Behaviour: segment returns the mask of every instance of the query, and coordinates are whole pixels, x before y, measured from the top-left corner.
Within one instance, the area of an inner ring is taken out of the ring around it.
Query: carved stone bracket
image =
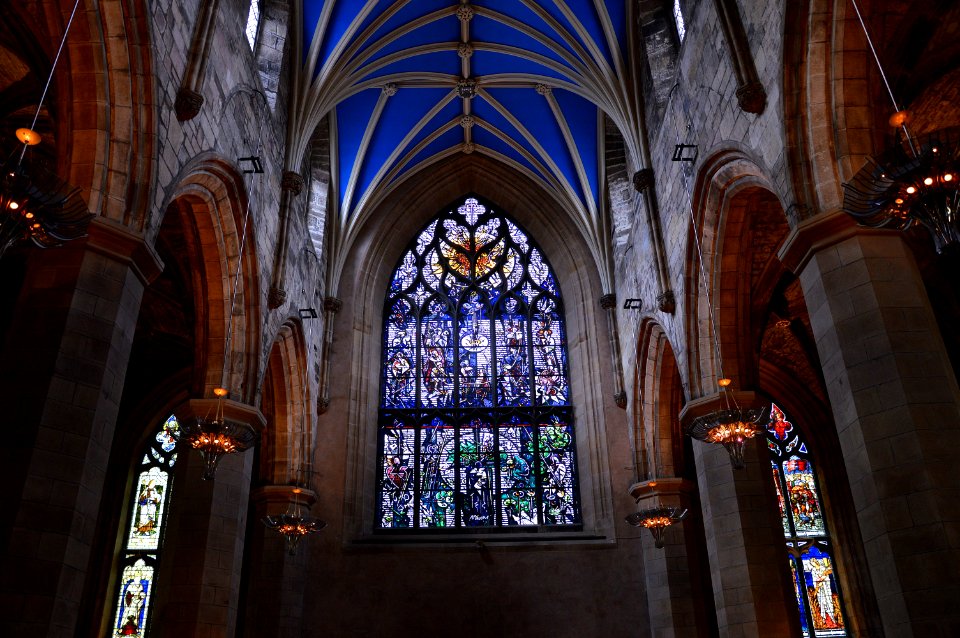
[[[324,298],[323,303],[323,308],[325,312],[336,313],[340,311],[342,307],[342,301],[337,298],[328,296]]]
[[[330,404],[330,398],[327,396],[317,398],[316,407],[318,415],[326,414]]]
[[[759,81],[753,81],[739,87],[736,91],[736,96],[740,107],[743,111],[755,114],[759,114],[764,111],[766,104],[767,96],[764,88]]]
[[[633,178],[633,183],[634,187],[637,192],[642,192],[654,186],[654,173],[652,168],[643,168],[634,173]]]
[[[626,409],[627,405],[627,396],[625,391],[621,391],[614,394],[614,400],[617,406],[622,409]]]
[[[204,97],[200,94],[192,90],[185,88],[180,88],[177,93],[174,106],[175,113],[178,120],[182,122],[192,119],[198,115],[204,102]]]
[[[670,314],[674,313],[676,309],[676,300],[673,291],[669,290],[659,295],[657,298],[658,309],[663,312]]]
[[[277,309],[285,303],[287,298],[287,293],[285,289],[277,287],[271,287],[268,294],[268,308],[273,309]]]
[[[303,190],[305,183],[304,178],[299,173],[292,171],[285,171],[282,176],[281,183],[281,189],[290,193],[295,196],[299,195]]]

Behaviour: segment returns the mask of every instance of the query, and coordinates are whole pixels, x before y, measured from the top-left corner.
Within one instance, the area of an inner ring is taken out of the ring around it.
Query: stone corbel
[[[222,404],[223,416],[225,420],[249,426],[259,435],[264,432],[266,425],[266,419],[259,409],[253,406],[230,399],[223,399]],[[217,409],[218,398],[203,398],[190,400],[175,412],[178,419],[182,421],[196,420],[214,414]]]
[[[740,14],[735,0],[713,0],[719,16],[721,28],[731,56],[731,60],[738,86],[736,93],[739,106],[745,112],[759,115],[765,110],[767,95],[760,81]]]
[[[197,13],[197,18],[188,53],[187,64],[175,101],[174,108],[178,120],[182,122],[192,119],[198,115],[204,102],[202,90],[206,67],[214,37],[219,0],[201,0]]]

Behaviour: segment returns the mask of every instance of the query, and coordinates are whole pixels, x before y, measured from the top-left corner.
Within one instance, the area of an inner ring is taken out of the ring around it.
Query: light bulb
[[[916,188],[914,186],[910,186],[906,188],[906,192],[909,194],[913,194],[916,192]]]
[[[925,185],[929,186],[933,184],[933,179],[930,177],[928,177],[924,179],[923,182]]]
[[[11,201],[8,206],[11,210],[16,210],[19,208],[19,204],[15,201]]]

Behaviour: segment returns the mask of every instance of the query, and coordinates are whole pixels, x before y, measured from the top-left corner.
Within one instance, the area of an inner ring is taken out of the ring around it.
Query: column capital
[[[267,420],[259,409],[250,405],[226,398],[223,402],[223,415],[226,420],[250,426],[260,435],[265,429]],[[175,411],[177,418],[184,421],[192,419],[201,418],[214,413],[217,407],[218,399],[208,398],[191,399]]]
[[[299,502],[305,509],[309,510],[317,500],[317,494],[312,490],[292,485],[266,485],[252,490],[250,496],[255,505],[265,513],[282,512],[292,503]]]
[[[785,267],[796,275],[800,273],[813,255],[822,250],[857,235],[874,235],[883,234],[888,235],[896,231],[885,229],[858,226],[854,220],[840,209],[836,210],[814,216],[804,220],[791,230],[778,251],[778,257]]]
[[[95,217],[88,227],[87,248],[130,266],[145,286],[155,280],[163,270],[164,265],[154,248],[147,243],[143,235],[122,224],[103,217]]]
[[[659,499],[663,504],[674,506],[685,501],[688,495],[694,492],[696,488],[692,481],[685,479],[671,477],[639,482],[630,486],[628,493],[637,502]]]
[[[764,405],[764,400],[752,391],[732,391],[724,393],[720,392],[708,395],[686,402],[679,415],[680,424],[684,431],[694,419],[715,411],[728,409],[728,401],[730,405],[734,401],[742,408],[756,408]]]

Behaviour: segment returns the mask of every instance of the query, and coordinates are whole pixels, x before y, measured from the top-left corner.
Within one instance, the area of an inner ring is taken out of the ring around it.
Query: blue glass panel
[[[455,437],[455,429],[449,419],[435,417],[423,426],[421,432],[419,485],[420,503],[419,526],[423,528],[450,528],[455,526],[455,458],[456,454]]]
[[[486,310],[483,298],[477,293],[471,293],[460,308],[459,335],[459,377],[460,407],[493,407],[492,384],[493,375],[491,357],[492,352],[490,330],[490,319]]]
[[[808,623],[809,624],[805,601],[806,596],[803,593],[805,589],[802,583],[802,571],[797,568],[797,559],[791,556],[788,559],[790,567],[794,590],[800,614],[801,624],[801,631],[804,638],[810,638]]]
[[[385,345],[385,375],[383,395],[383,407],[414,407],[416,402],[416,380],[413,368],[415,358],[416,334],[416,318],[412,312],[410,303],[402,298],[392,303],[391,312],[387,319]]]
[[[420,389],[421,387],[420,402],[422,406],[433,407],[447,407],[453,404],[454,355],[453,340],[453,320],[445,303],[436,299],[428,303],[428,314],[421,321]]]
[[[381,427],[381,446],[383,459],[381,481],[382,486],[380,503],[379,526],[385,528],[408,528],[413,526],[414,518],[414,471],[415,467],[416,431],[415,425],[400,418],[394,418],[388,427]]]
[[[565,372],[565,355],[562,345],[565,341],[562,322],[555,310],[555,303],[547,297],[537,302],[538,313],[534,316],[532,328],[533,342],[533,355],[537,405],[569,405],[569,390]]]
[[[503,313],[495,320],[496,342],[497,384],[498,406],[525,406],[531,404],[527,342],[528,322],[521,313],[522,305],[516,300],[511,298],[506,301]]]

